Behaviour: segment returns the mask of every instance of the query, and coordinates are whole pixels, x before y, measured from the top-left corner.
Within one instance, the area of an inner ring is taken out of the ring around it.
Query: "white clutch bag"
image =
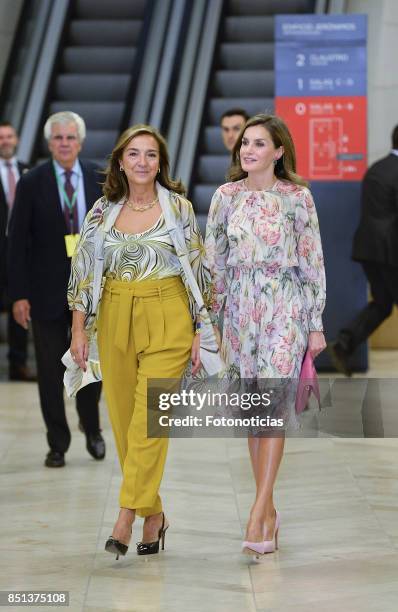
[[[73,359],[71,354],[70,349],[62,356],[62,363],[67,367],[64,376],[64,384],[68,397],[75,397],[78,391],[85,386],[94,382],[100,382],[102,379],[97,345],[95,335],[89,343],[89,357],[86,364],[87,368],[84,372],[76,363]]]

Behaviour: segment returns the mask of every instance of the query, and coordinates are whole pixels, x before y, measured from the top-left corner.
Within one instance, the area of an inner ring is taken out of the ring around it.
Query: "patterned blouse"
[[[163,210],[163,214],[153,228],[139,235],[124,234],[113,227],[108,233],[105,258],[105,274],[116,279],[129,280],[141,278],[162,278],[169,276],[180,275],[187,290],[193,321],[198,316],[198,309],[167,231]],[[86,330],[90,331],[95,315],[92,308],[95,255],[95,235],[103,228],[110,213],[115,205],[102,196],[94,205],[87,215],[82,227],[78,244],[71,263],[71,272],[68,288],[68,302],[70,310],[77,310],[86,313]],[[203,297],[206,307],[210,300],[210,274],[204,254],[203,240],[190,202],[182,196],[162,188],[167,194],[168,214],[179,227],[179,234],[185,242],[190,265]],[[145,258],[146,271],[142,261],[138,262],[141,255]],[[201,313],[202,323],[205,316]],[[132,259],[128,264],[127,258]]]
[[[106,235],[104,243],[104,276],[120,281],[134,281],[146,279],[153,280],[180,275],[180,264],[174,247],[164,221],[162,213],[154,225],[143,232],[134,234],[124,233],[113,226]]]
[[[308,188],[282,180],[277,180],[272,189],[265,191],[247,191],[244,181],[240,180],[219,187],[213,197],[208,219],[205,244],[206,253],[212,274],[212,297],[211,301],[212,317],[216,323],[216,316],[224,303],[229,288],[228,271],[235,268],[250,270],[263,268],[270,278],[284,268],[294,268],[297,272],[304,296],[310,331],[322,331],[322,312],[325,306],[326,290],[325,273],[318,219],[312,195]]]

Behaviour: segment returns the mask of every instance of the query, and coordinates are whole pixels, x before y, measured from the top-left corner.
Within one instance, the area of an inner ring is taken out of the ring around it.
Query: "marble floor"
[[[117,562],[102,550],[116,517],[120,474],[105,408],[102,404],[102,423],[108,451],[104,462],[96,462],[87,455],[72,402],[68,402],[68,417],[74,434],[64,469],[52,470],[42,467],[46,447],[35,384],[0,383],[0,534],[0,590],[67,590],[70,594],[69,610],[73,612],[186,612],[319,612],[397,612],[398,604],[398,439],[331,438],[289,439],[279,475],[275,498],[281,514],[280,550],[257,562],[240,554],[240,545],[254,489],[244,439],[172,439],[161,493],[170,522],[165,551],[151,557],[136,557],[134,543],[141,538],[141,520],[134,527],[131,552]],[[398,353],[378,351],[372,354],[370,375],[398,376]]]

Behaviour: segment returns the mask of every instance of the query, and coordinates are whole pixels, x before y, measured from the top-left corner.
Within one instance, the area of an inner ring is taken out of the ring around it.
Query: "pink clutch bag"
[[[299,378],[295,406],[296,414],[301,414],[305,408],[309,400],[311,393],[313,393],[317,399],[320,406],[320,393],[317,375],[316,371],[310,351],[307,350],[304,357]]]

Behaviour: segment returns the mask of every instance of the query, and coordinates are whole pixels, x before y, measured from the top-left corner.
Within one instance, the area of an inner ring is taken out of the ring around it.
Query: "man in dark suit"
[[[370,286],[372,299],[351,324],[340,331],[336,340],[328,346],[335,368],[350,377],[351,373],[349,361],[351,355],[359,344],[367,339],[370,335],[391,313],[394,304],[398,304],[398,124],[392,132],[392,150],[390,154],[375,163],[368,170],[362,183],[362,203],[360,223],[354,238],[352,259],[361,263]]]
[[[35,346],[41,407],[47,430],[47,438],[50,449],[44,464],[49,467],[61,467],[65,464],[64,455],[70,444],[71,436],[65,414],[63,381],[64,367],[61,362],[62,355],[68,349],[70,337],[71,315],[68,309],[66,295],[70,271],[71,253],[70,240],[78,233],[86,213],[101,195],[97,167],[90,162],[80,161],[78,157],[85,137],[85,127],[83,119],[75,113],[63,112],[51,116],[45,124],[44,133],[53,159],[28,172],[19,180],[9,231],[8,284],[15,320],[26,329],[31,319]],[[100,432],[98,405],[101,387],[101,383],[94,383],[85,387],[76,396],[76,406],[80,420],[80,424],[86,435],[87,449],[96,460],[105,457],[105,444]]]
[[[8,342],[9,380],[34,381],[35,377],[30,373],[27,367],[27,352],[28,336],[27,331],[15,322],[12,312],[12,306],[9,302],[7,295],[6,280],[7,229],[11,211],[14,204],[16,187],[20,177],[29,167],[25,164],[21,163],[15,156],[18,140],[17,134],[13,126],[7,122],[1,122],[0,127],[0,298],[1,308],[8,311]]]

